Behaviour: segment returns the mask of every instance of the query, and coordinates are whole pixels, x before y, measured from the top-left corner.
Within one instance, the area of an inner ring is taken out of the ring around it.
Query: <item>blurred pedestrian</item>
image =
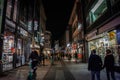
[[[16,65],[18,61],[17,54],[14,48],[13,55],[13,68],[16,68]]]
[[[91,53],[90,58],[89,56],[88,66],[88,70],[92,71],[91,72],[91,80],[95,80],[95,74],[97,78],[97,80],[100,80],[100,71],[102,68],[102,62],[101,57],[96,54],[96,50],[92,50]]]
[[[107,49],[106,51],[106,55],[104,60],[104,64],[103,69],[105,67],[106,68],[107,80],[110,80],[110,73],[111,75],[112,80],[117,80],[115,79],[114,66],[115,63],[114,62],[114,57],[110,49]]]
[[[77,64],[78,57],[77,50],[74,55],[75,57],[75,61]]]
[[[42,65],[45,66],[45,57],[44,53],[41,53]]]
[[[70,55],[72,54],[68,53],[68,60],[71,61],[72,56]]]
[[[38,60],[39,62],[39,57],[37,51],[33,49],[33,50],[30,55],[29,57],[32,62],[32,65],[33,73],[35,73],[37,68]]]

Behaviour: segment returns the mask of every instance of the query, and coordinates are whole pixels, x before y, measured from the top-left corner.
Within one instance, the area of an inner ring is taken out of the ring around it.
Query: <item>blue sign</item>
[[[116,33],[117,38],[117,42],[119,46],[120,44],[120,29],[117,29],[117,35]]]

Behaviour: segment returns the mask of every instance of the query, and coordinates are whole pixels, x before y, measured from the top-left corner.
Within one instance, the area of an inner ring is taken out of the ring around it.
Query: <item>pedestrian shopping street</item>
[[[75,63],[74,61],[68,62],[70,61],[58,61],[54,62],[54,65],[51,65],[49,60],[46,60],[45,66],[39,65],[37,71],[37,80],[91,80],[90,77],[90,73],[87,69],[87,63]],[[27,80],[27,78],[29,70],[29,66],[27,65],[21,67],[14,69],[16,70],[11,70],[7,72],[5,72],[3,76],[0,77],[0,80]],[[101,80],[107,80],[106,77],[106,75],[105,70],[102,70],[101,73]],[[115,73],[116,78],[118,78],[115,80],[120,80],[120,75],[119,73]]]

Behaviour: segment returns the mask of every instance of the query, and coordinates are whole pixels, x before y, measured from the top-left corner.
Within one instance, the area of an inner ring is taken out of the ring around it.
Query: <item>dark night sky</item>
[[[45,11],[45,12],[47,19],[46,24],[47,30],[51,31],[52,33],[52,38],[53,40],[57,40],[61,38],[61,37],[64,33],[68,24],[69,19],[71,14],[71,12],[73,8],[74,0],[43,0],[43,4]]]

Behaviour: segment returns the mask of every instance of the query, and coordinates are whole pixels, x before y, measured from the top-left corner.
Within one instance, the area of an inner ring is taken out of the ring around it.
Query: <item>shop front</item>
[[[17,43],[17,52],[19,61],[18,59],[19,62],[18,65],[21,64],[19,65],[24,65],[26,61],[28,61],[29,56],[31,52],[30,44],[32,43],[31,40],[30,36],[26,30],[20,27],[19,28],[20,33],[18,34],[21,36],[18,36]]]
[[[3,67],[3,71],[5,71],[9,70],[13,68],[13,57],[15,46],[14,45],[15,35],[13,33],[9,32],[5,32],[4,36],[3,47],[2,59]]]
[[[117,46],[117,41],[116,34],[116,30],[112,30],[112,31],[105,32],[101,34],[95,36],[88,40],[88,48],[89,56],[91,54],[91,50],[95,49],[97,53],[97,54],[101,56],[101,57],[103,61],[106,54],[105,50],[106,52],[106,49],[110,49],[115,57],[116,60],[115,60],[117,64],[118,59],[117,61],[118,57],[117,49],[118,51]]]

